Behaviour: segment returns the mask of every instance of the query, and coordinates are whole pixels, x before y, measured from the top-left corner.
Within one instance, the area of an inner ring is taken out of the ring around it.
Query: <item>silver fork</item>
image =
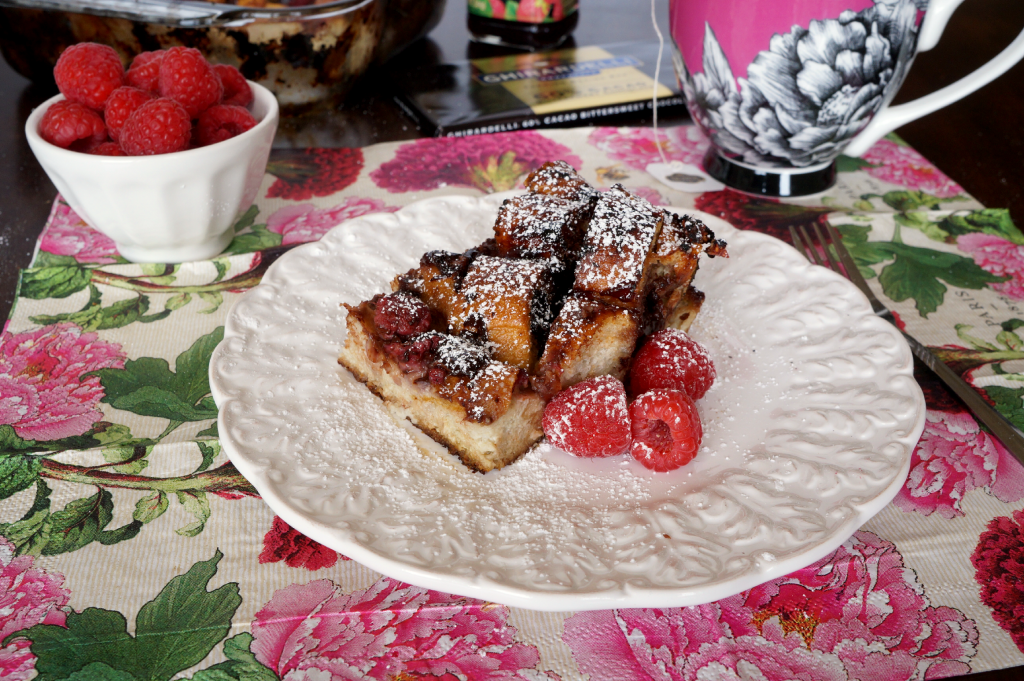
[[[959,396],[974,415],[991,430],[1017,459],[1024,465],[1024,434],[997,411],[969,384],[958,374],[938,358],[924,345],[903,331],[904,336],[914,355],[955,393]],[[811,231],[802,225],[789,228],[794,244],[812,263],[829,268],[844,276],[859,288],[867,297],[875,314],[896,326],[895,316],[875,296],[860,273],[856,264],[842,243],[841,236],[833,226],[828,225],[824,231],[816,222]]]

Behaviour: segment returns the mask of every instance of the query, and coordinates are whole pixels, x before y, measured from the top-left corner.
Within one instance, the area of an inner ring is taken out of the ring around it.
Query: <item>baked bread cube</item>
[[[697,271],[700,253],[705,253],[710,257],[727,256],[724,242],[715,238],[714,233],[701,222],[690,217],[666,212],[663,226],[649,260],[649,268],[647,286],[647,299],[644,312],[643,333],[650,334],[662,328],[669,327],[687,330],[699,311],[704,298],[703,293],[692,287],[692,280]]]
[[[459,291],[462,282],[475,256],[473,250],[463,254],[438,250],[428,252],[421,257],[420,266],[398,276],[392,281],[392,290],[410,292],[422,299],[431,309],[441,314],[447,321],[461,305]]]
[[[504,257],[550,260],[556,273],[572,269],[576,259],[593,210],[593,202],[564,199],[558,196],[538,194],[524,194],[504,201],[499,210],[494,229],[498,253]]]
[[[660,233],[666,214],[643,199],[629,193],[620,185],[616,185],[610,190],[602,194],[598,200],[584,239],[580,257],[576,268],[573,288],[575,292],[588,293],[610,304],[630,309],[642,308],[649,274],[649,259]]]
[[[552,318],[551,300],[553,284],[549,265],[544,261],[478,256],[470,265],[458,290],[459,302],[448,321],[452,334],[461,334],[477,338],[493,345],[495,359],[527,371],[531,370],[540,353],[546,330]]]
[[[526,178],[524,185],[531,193],[556,196],[573,201],[594,201],[600,193],[589,185],[577,172],[573,167],[564,161],[553,161],[544,163]]]
[[[547,399],[577,383],[595,376],[608,374],[621,379],[625,376],[640,333],[640,312],[612,305],[586,293],[575,292],[569,295],[552,325],[543,354],[538,362],[533,387]]]

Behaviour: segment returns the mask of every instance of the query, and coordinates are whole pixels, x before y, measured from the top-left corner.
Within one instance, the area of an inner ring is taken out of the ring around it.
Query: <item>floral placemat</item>
[[[167,266],[126,264],[108,239],[86,226],[58,197],[0,342],[0,677],[124,681],[186,677],[204,681],[353,678],[397,679],[923,679],[1024,665],[1024,469],[934,378],[919,376],[928,400],[927,424],[906,485],[895,500],[832,555],[803,570],[725,600],[694,608],[539,614],[414,587],[383,577],[295,532],[272,513],[220,452],[206,368],[231,306],[288,247],[318,238],[344,219],[398,208],[429,196],[499,191],[519,186],[527,172],[548,159],[564,158],[600,189],[618,182],[658,204],[693,207],[787,240],[789,224],[834,223],[866,274],[911,331],[964,373],[1011,419],[1024,426],[1024,238],[1004,211],[987,209],[896,137],[882,140],[861,159],[842,159],[837,187],[821,195],[783,202],[726,191],[686,194],[661,185],[642,169],[665,153],[668,159],[699,164],[707,144],[696,129],[685,125],[655,134],[649,129],[591,128],[380,144],[363,149],[314,149],[275,152],[256,204],[240,218],[228,252],[210,261]]]

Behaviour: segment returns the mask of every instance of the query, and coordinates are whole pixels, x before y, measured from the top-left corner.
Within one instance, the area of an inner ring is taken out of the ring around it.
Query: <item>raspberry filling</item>
[[[408,342],[392,342],[383,344],[383,351],[396,362],[403,373],[421,375],[428,371],[429,365],[435,357],[440,341],[440,337],[435,335],[429,336],[425,335],[421,337]],[[440,380],[443,381],[443,375]]]
[[[399,292],[376,297],[371,301],[374,306],[374,323],[378,330],[382,339],[388,341],[405,338],[424,333],[430,329],[432,316],[429,307],[414,295],[404,292]]]

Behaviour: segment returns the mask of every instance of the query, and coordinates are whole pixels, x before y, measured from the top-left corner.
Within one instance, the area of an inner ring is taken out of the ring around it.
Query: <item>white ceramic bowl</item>
[[[42,167],[69,205],[90,225],[110,237],[124,257],[132,261],[171,263],[205,259],[219,254],[233,238],[231,229],[237,216],[254,202],[262,181],[279,118],[278,103],[272,92],[250,81],[254,99],[250,110],[259,123],[245,133],[213,145],[170,154],[136,157],[113,157],[93,155],[63,149],[44,141],[38,133],[39,123],[47,108],[64,97],[55,96],[33,111],[26,123],[27,140]]]

